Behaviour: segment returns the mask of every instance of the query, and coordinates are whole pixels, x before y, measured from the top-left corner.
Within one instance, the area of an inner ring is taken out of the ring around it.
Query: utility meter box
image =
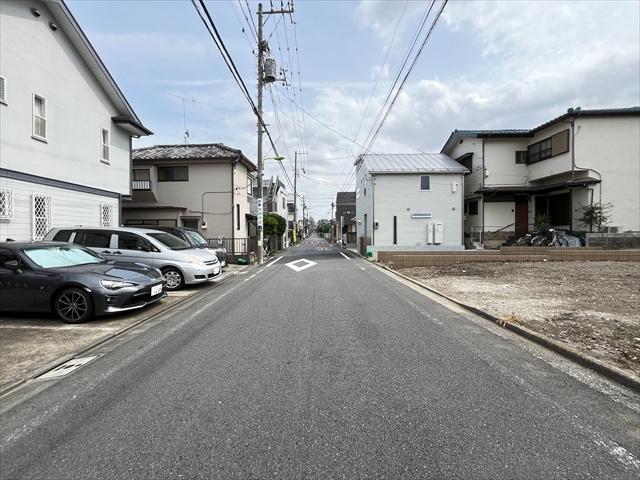
[[[434,225],[434,242],[432,243],[439,244],[443,244],[444,242],[444,238],[443,223],[441,222],[435,222]]]

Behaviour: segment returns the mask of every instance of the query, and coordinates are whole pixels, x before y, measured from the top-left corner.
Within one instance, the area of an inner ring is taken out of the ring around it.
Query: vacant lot
[[[486,311],[508,322],[515,322],[558,340],[605,361],[640,375],[640,262],[537,262],[533,263],[483,263],[411,268],[403,269],[403,273],[458,300]]]

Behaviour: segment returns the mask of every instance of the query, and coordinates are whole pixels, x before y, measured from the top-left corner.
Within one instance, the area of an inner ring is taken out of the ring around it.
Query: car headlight
[[[123,281],[101,280],[100,282],[101,286],[109,290],[117,290],[122,288],[131,287],[135,286],[135,284],[129,282]]]

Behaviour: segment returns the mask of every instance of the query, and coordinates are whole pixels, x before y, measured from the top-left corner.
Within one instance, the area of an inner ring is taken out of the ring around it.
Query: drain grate
[[[45,380],[57,378],[65,376],[74,371],[98,357],[99,355],[94,356],[75,358],[70,360],[52,370],[49,371],[36,378],[39,380]]]

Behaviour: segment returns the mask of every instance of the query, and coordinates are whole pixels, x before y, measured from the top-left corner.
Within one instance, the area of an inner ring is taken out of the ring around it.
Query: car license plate
[[[162,285],[156,285],[151,287],[151,296],[154,296],[160,294],[162,291]]]

